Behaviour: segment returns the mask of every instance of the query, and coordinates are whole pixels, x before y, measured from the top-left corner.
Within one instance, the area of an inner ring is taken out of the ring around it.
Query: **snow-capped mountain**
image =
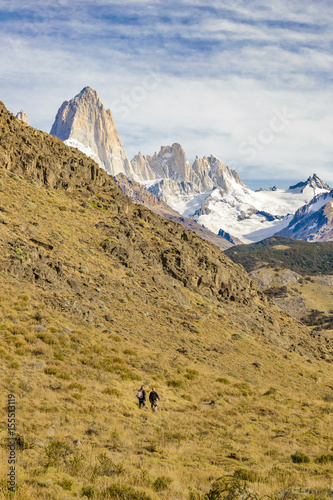
[[[180,144],[175,143],[171,146],[166,146],[162,147],[159,153],[146,157],[140,152],[131,162],[137,176],[141,178],[141,182],[149,191],[163,199],[167,203],[174,209],[183,213],[185,209],[185,205],[198,196],[209,192],[217,186],[227,191],[229,190],[229,180],[234,182],[239,185],[244,186],[236,172],[232,170],[220,160],[213,156],[200,158],[197,156],[192,164],[187,160],[185,152]],[[142,174],[147,171],[146,177]]]
[[[274,188],[266,190],[253,191],[243,183],[236,172],[232,170],[220,160],[213,156],[201,158],[196,157],[192,165],[187,159],[183,149],[178,143],[171,146],[162,147],[159,153],[145,157],[140,153],[132,161],[133,168],[139,177],[139,172],[147,171],[146,180],[140,181],[149,191],[162,199],[175,210],[186,217],[190,217],[200,224],[217,234],[223,235],[228,233],[238,238],[245,243],[259,241],[274,234],[287,226],[296,210],[313,199],[316,195],[327,192],[330,188],[315,174],[307,180],[285,190]]]
[[[318,184],[314,184],[315,175],[307,180],[302,189],[291,187],[287,190],[277,189],[254,191],[245,186],[241,186],[233,182],[229,182],[229,192],[217,188],[211,191],[199,209],[193,215],[194,220],[207,227],[213,232],[226,231],[241,239],[244,243],[255,242],[271,236],[287,226],[296,210],[311,200],[318,194],[328,192],[322,185],[322,180]],[[189,217],[189,211],[193,210],[189,203],[185,212]]]
[[[283,236],[310,241],[333,241],[333,190],[320,195],[319,195],[314,198],[307,204],[297,210],[294,216],[291,220],[288,226],[277,234]]]
[[[182,216],[162,200],[147,190],[139,183],[127,177],[123,174],[119,174],[114,178],[123,193],[135,202],[143,205],[164,218],[174,221],[195,232],[203,238],[215,244],[224,250],[236,244],[241,244],[241,242],[227,233],[222,233],[218,235],[198,224],[194,220]]]
[[[16,118],[20,119],[22,121],[27,125],[29,125],[28,118],[28,117],[24,110],[21,109],[16,115]]]
[[[79,94],[69,101],[65,101],[61,106],[57,114],[50,133],[63,141],[68,145],[78,149],[93,159],[109,173],[115,175],[122,172],[131,177],[134,176],[133,169],[119,137],[113,121],[111,111],[105,109],[96,91],[89,87],[85,87]]]
[[[145,156],[140,152],[130,162],[116,130],[110,110],[105,109],[96,91],[86,86],[76,97],[63,103],[58,112],[50,133],[64,141],[67,145],[75,147],[94,159],[109,173],[114,176],[121,173],[140,183],[153,194],[159,197],[171,207],[185,217],[192,219],[217,235],[241,240],[246,243],[259,241],[287,228],[297,209],[310,202],[316,196],[328,192],[330,188],[315,175],[285,190],[276,189],[253,191],[242,182],[237,173],[213,155],[201,158],[197,156],[192,164],[187,158],[184,150],[181,145],[176,143],[171,146],[163,146],[160,151],[152,156]]]

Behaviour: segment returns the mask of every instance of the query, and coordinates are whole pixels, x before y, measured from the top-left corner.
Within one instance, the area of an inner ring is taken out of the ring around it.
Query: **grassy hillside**
[[[3,108],[0,114],[0,284],[1,417],[0,422],[0,498],[64,500],[74,498],[145,500],[202,500],[263,497],[280,498],[322,498],[331,495],[333,466],[332,414],[333,386],[332,374],[333,344],[324,338],[311,336],[309,330],[270,304],[239,266],[233,264],[220,250],[189,231],[138,206],[122,195],[111,178],[76,150],[71,150],[58,141],[18,122]],[[7,394],[16,395],[16,497],[8,493]],[[157,414],[137,408],[136,393],[141,383],[155,387],[162,400]]]
[[[272,237],[254,244],[237,246],[226,250],[225,253],[236,263],[242,264],[248,272],[255,270],[266,265],[289,269],[302,275],[306,275],[333,274],[333,242],[311,243],[284,237]]]

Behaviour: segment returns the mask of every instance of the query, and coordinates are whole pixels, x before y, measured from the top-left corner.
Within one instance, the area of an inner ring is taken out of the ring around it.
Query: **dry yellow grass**
[[[6,223],[0,225],[1,256],[0,327],[1,395],[0,498],[36,499],[105,498],[185,500],[205,498],[217,478],[227,475],[246,480],[248,489],[262,497],[268,495],[273,498],[310,497],[308,490],[317,491],[311,498],[330,496],[333,461],[319,457],[333,457],[332,422],[333,383],[331,362],[283,349],[283,336],[274,346],[254,320],[252,306],[218,302],[181,286],[179,302],[159,284],[151,285],[157,274],[152,266],[136,273],[120,265],[100,248],[100,232],[95,223],[117,224],[111,213],[89,203],[84,208],[78,196],[37,187],[26,180],[9,176],[2,169],[1,204],[6,210]],[[19,265],[30,264],[25,248],[32,237],[46,244],[37,248],[43,258],[61,263],[71,280],[77,283],[76,297],[66,289],[46,281],[39,285],[7,268],[8,260],[14,251]],[[16,396],[17,450],[17,494],[13,497],[8,493],[6,479],[8,471],[7,426],[7,396],[10,392]],[[160,410],[154,415],[149,408],[138,410],[135,394],[143,381],[149,389],[153,384],[161,397]],[[285,336],[292,335],[296,322],[267,305],[264,313],[284,325]],[[303,452],[311,461],[293,464],[291,454]],[[150,225],[142,221],[140,228],[143,238],[152,239]]]

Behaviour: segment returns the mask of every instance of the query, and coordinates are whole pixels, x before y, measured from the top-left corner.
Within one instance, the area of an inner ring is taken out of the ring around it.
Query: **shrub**
[[[151,497],[146,494],[147,493],[135,491],[133,487],[125,485],[113,484],[115,485],[110,486],[103,491],[101,498],[107,498],[121,500],[151,500]]]
[[[252,482],[254,482],[258,481],[259,477],[257,473],[254,471],[249,470],[245,469],[236,469],[234,473],[233,477],[237,478],[241,480]]]
[[[153,484],[153,488],[157,491],[162,491],[168,488],[172,482],[172,479],[166,476],[159,476],[161,477],[157,477]]]
[[[222,383],[228,385],[226,384],[230,384],[230,382],[227,378],[221,377],[220,377],[216,379],[217,382]]]
[[[46,458],[45,467],[47,468],[51,466],[57,466],[62,463],[65,463],[68,456],[72,454],[72,450],[70,446],[66,442],[59,440],[55,440],[48,445],[45,449]]]
[[[79,391],[82,391],[86,389],[86,387],[81,384],[77,382],[74,382],[72,383],[66,388],[70,390],[75,389]]]
[[[189,380],[194,380],[199,374],[199,372],[197,370],[193,369],[188,369],[186,375],[185,373],[185,378],[187,378]]]
[[[333,462],[333,455],[331,454],[327,454],[329,455],[322,455],[316,458],[315,461],[317,463],[326,464],[330,462]]]
[[[177,388],[177,387],[181,387],[183,386],[183,382],[180,380],[176,380],[175,379],[167,381],[167,385],[170,387]]]
[[[47,332],[41,332],[37,334],[36,337],[37,338],[41,340],[45,343],[51,345],[55,344],[56,343],[56,339],[49,333]]]
[[[49,375],[53,375],[65,380],[70,380],[70,375],[56,367],[48,367],[44,369],[44,373]]]
[[[94,467],[93,472],[93,476],[105,476],[109,477],[122,474],[124,470],[123,464],[115,464],[110,457],[108,457],[105,452],[104,454],[100,454],[97,458],[98,462]]]
[[[88,498],[97,498],[97,489],[93,486],[89,485],[91,486],[83,487],[81,490],[81,496],[84,496]]]
[[[237,478],[227,477],[222,477],[217,480],[213,483],[211,488],[209,492],[204,496],[204,500],[220,500],[224,499],[233,500],[258,500],[259,498],[257,494],[251,491],[247,488],[246,483]]]
[[[291,455],[292,462],[295,463],[309,463],[310,461],[309,457],[303,453],[298,451],[298,452],[294,453],[296,454]]]
[[[65,490],[71,490],[72,484],[73,486],[73,481],[69,479],[65,478],[63,479],[57,483],[60,486]]]
[[[121,391],[119,389],[111,387],[108,387],[103,390],[103,394],[111,395],[111,396],[113,395],[118,397],[122,397],[123,395]]]

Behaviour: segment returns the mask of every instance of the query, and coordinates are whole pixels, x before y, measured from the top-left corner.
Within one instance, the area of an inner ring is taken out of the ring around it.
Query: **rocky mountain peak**
[[[328,184],[327,184],[323,181],[314,173],[312,177],[310,176],[307,180],[307,185],[312,186],[310,187],[316,188],[316,187],[321,189],[330,190],[330,188]]]
[[[83,88],[80,93],[76,96],[74,96],[79,98],[84,97],[95,98],[96,100],[100,100],[100,98],[97,92],[89,86],[87,86]]]
[[[115,175],[122,172],[129,176],[134,177],[134,172],[117,132],[110,110],[106,110],[97,92],[87,85],[82,91],[69,101],[64,101],[57,114],[51,130],[51,134],[57,137],[70,146],[75,147],[83,152],[92,158],[110,174]]]
[[[314,173],[313,175],[308,177],[308,179],[304,182],[300,182],[295,185],[289,187],[290,190],[292,190],[300,192],[304,192],[305,188],[310,187],[308,188],[312,188],[315,190],[325,190],[329,191],[330,189],[329,185],[324,182]]]
[[[16,115],[16,118],[19,119],[25,123],[25,124],[29,125],[28,119],[27,115],[24,110],[21,109]]]

